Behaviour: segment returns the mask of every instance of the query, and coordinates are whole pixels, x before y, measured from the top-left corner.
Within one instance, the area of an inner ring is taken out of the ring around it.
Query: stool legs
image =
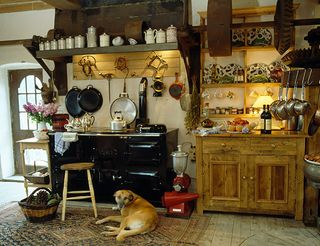
[[[90,170],[87,170],[87,174],[88,182],[90,193],[92,204],[94,212],[94,217],[97,218],[97,211],[95,197],[92,181]]]
[[[67,191],[68,183],[68,170],[65,170],[64,181],[63,189],[63,193],[62,210],[62,215],[61,220],[64,221],[65,221],[65,217],[66,207],[67,196],[68,190]]]

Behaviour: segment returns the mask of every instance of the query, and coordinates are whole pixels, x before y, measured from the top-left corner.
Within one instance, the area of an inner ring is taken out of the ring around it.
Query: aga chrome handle
[[[246,176],[242,176],[242,179],[245,180],[246,180],[247,177]]]
[[[276,145],[275,144],[271,144],[272,149],[273,148],[276,148]]]
[[[226,144],[224,143],[221,144],[222,147],[226,147]]]
[[[254,180],[254,177],[252,176],[250,176],[250,180]]]

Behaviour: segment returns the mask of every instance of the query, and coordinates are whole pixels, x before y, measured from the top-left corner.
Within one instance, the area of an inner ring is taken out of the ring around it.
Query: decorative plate
[[[264,28],[251,28],[253,29],[249,29],[247,33],[247,44],[250,46],[264,46],[271,45],[272,41],[272,35],[270,31],[268,29]]]
[[[222,71],[222,67],[220,65],[216,64],[210,64],[204,68],[203,77],[203,81],[205,84],[216,83],[218,82],[219,78],[223,76]]]
[[[231,63],[222,68],[222,73],[221,71],[222,76],[219,79],[219,83],[230,83],[239,82],[238,75],[241,74],[243,75],[244,74],[244,70],[240,65],[233,63]],[[243,82],[243,79],[240,81]]]
[[[268,65],[267,65],[263,63],[257,63],[250,65],[247,69],[247,78],[248,82],[257,83],[262,83],[269,82],[270,80],[270,71]]]
[[[239,29],[233,29],[232,32],[232,46],[238,47],[245,46],[245,36],[243,30]]]

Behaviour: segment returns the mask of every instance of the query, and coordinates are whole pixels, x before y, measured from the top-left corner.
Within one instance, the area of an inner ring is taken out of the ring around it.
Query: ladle
[[[297,88],[298,84],[299,70],[296,70],[296,75],[294,83],[293,95],[292,98],[288,99],[288,100],[285,105],[285,108],[288,114],[288,116],[297,116],[296,112],[294,111],[294,107],[297,102],[301,100],[297,99],[296,100],[297,94]]]

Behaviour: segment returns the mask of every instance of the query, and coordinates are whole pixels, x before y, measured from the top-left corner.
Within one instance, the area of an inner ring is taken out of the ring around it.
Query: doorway
[[[22,156],[20,155],[19,144],[15,143],[19,140],[33,137],[32,131],[37,129],[36,123],[31,121],[28,117],[23,107],[24,104],[28,102],[35,104],[38,104],[41,100],[41,92],[38,88],[42,88],[42,69],[22,69],[18,70],[10,70],[8,75],[9,75],[10,108],[11,112],[12,141],[13,145],[14,162],[15,174],[22,174],[21,161]]]

